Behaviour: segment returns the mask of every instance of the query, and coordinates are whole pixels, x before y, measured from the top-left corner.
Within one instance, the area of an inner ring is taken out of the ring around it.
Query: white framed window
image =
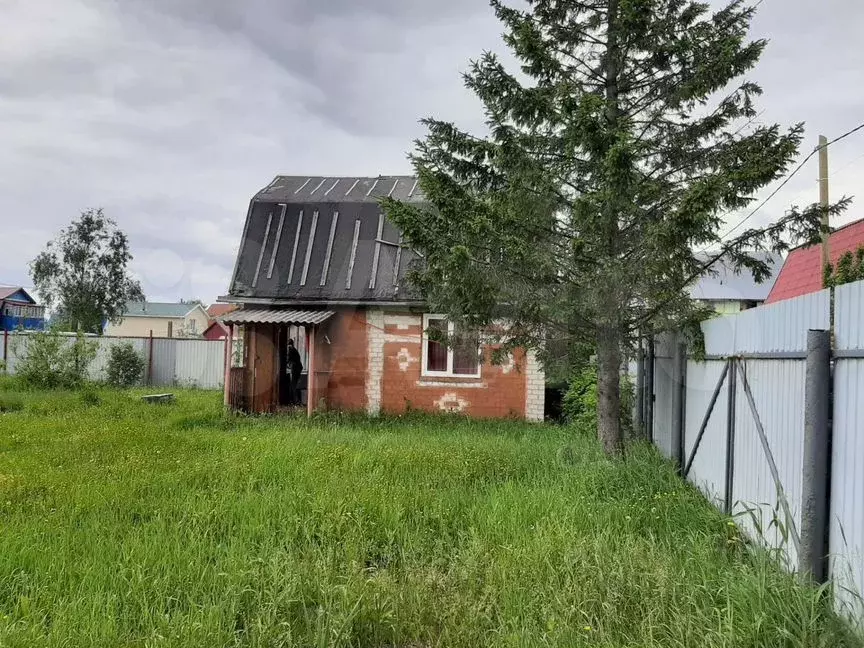
[[[457,329],[456,324],[448,320],[445,315],[427,314],[423,316],[422,367],[421,375],[433,377],[448,377],[481,378],[481,353],[479,335],[463,335],[464,339],[452,347],[431,338],[429,331],[440,331],[448,336],[456,336],[465,332]]]

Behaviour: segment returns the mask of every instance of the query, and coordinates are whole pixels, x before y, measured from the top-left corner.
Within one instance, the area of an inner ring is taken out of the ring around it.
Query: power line
[[[808,161],[822,149],[843,139],[863,129],[864,129],[864,122],[856,127],[828,142],[823,146],[816,147],[784,180],[765,200],[724,235],[727,237],[747,222],[767,204],[805,165]]]

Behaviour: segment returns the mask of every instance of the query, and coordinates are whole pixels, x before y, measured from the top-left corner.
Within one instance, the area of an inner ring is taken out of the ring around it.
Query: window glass
[[[427,339],[426,370],[430,372],[447,372],[448,368],[448,349],[446,345],[432,339]],[[446,320],[440,319],[428,319],[428,331],[439,331],[446,334],[447,328],[447,324]]]

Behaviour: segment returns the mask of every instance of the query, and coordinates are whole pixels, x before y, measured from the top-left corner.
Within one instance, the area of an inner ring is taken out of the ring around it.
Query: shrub
[[[101,403],[101,399],[98,393],[92,388],[88,387],[81,391],[80,396],[81,403],[85,406],[89,407],[93,407],[97,406]]]
[[[78,389],[86,382],[87,370],[95,357],[97,350],[96,345],[90,342],[80,333],[73,340],[54,331],[45,331],[31,334],[27,336],[26,350],[16,372],[23,383],[37,389]]]
[[[144,360],[129,342],[111,346],[107,370],[107,379],[110,384],[117,387],[126,388],[136,385],[142,378],[144,371]]]
[[[562,408],[565,420],[587,434],[597,434],[597,373],[596,366],[590,365],[584,369],[571,380],[564,396]],[[634,394],[632,382],[628,375],[622,375],[620,385],[621,400],[620,404],[622,433],[626,435],[632,432],[632,417],[634,402]]]
[[[13,412],[22,410],[24,407],[24,401],[19,394],[11,393],[0,393],[0,413]]]

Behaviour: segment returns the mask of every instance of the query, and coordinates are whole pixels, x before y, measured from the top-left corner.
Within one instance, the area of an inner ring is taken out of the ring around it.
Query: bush
[[[142,378],[144,371],[144,361],[140,354],[136,352],[132,344],[128,342],[111,346],[107,370],[107,379],[110,384],[117,387],[126,388],[136,385]]]
[[[563,399],[563,410],[564,418],[571,424],[588,434],[597,435],[597,373],[596,366],[590,365],[584,369],[571,380]],[[632,382],[628,375],[622,375],[620,385],[621,400],[620,405],[622,434],[627,435],[631,433],[633,423],[632,416],[634,404],[634,392]]]
[[[101,398],[98,393],[92,388],[89,387],[83,390],[82,390],[79,397],[83,405],[87,407],[94,407],[101,404]]]
[[[24,409],[24,400],[19,394],[11,393],[0,393],[0,413],[3,413],[19,411]]]
[[[54,331],[46,331],[27,335],[26,353],[17,367],[17,375],[24,384],[37,389],[78,389],[86,382],[87,370],[95,357],[97,350],[96,345],[90,342],[81,334],[71,339]]]

